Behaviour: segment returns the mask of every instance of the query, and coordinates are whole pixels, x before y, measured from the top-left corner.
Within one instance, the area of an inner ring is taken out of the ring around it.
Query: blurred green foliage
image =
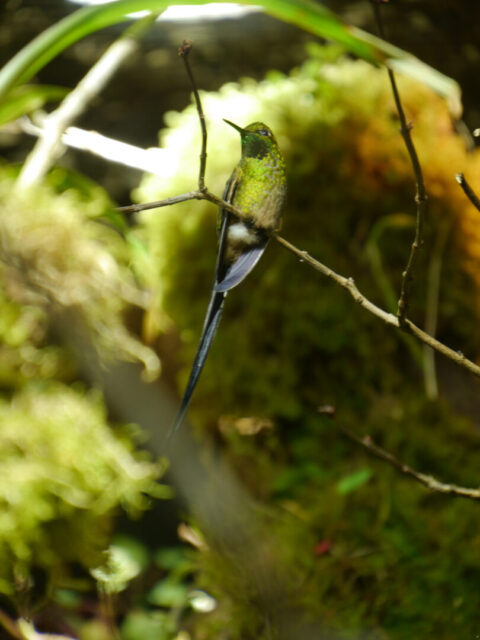
[[[417,469],[460,484],[478,486],[478,433],[471,418],[457,414],[453,406],[464,389],[443,362],[443,400],[425,398],[421,350],[359,308],[345,292],[303,265],[273,242],[255,272],[227,298],[224,317],[191,408],[191,418],[202,429],[220,429],[232,464],[256,497],[274,509],[278,516],[273,529],[291,563],[292,601],[305,606],[313,618],[348,639],[362,633],[372,638],[469,637],[476,632],[479,602],[474,585],[479,579],[477,504],[430,494],[343,439],[332,421],[318,415],[317,405],[334,404],[339,422],[361,433],[369,433],[381,444]],[[384,308],[392,304],[410,248],[415,211],[413,175],[400,135],[386,73],[340,56],[337,49],[313,47],[309,61],[286,77],[274,72],[262,82],[247,80],[201,96],[209,125],[207,185],[219,194],[240,153],[238,137],[221,122],[223,116],[241,125],[264,119],[272,128],[288,161],[289,192],[283,234],[291,241],[342,274],[354,277],[361,291]],[[438,336],[474,358],[479,354],[478,334],[480,237],[477,216],[455,183],[454,172],[462,170],[478,176],[479,154],[467,152],[442,101],[420,85],[400,78],[400,88],[424,170],[430,199],[424,248],[421,253],[411,303],[411,318],[422,326],[424,319],[428,269],[437,237],[446,221],[450,229],[443,255],[438,322]],[[215,209],[206,202],[188,202],[175,207],[142,213],[139,234],[154,259],[142,272],[154,293],[147,327],[163,329],[174,323],[184,343],[179,388],[185,383],[201,329],[215,262]],[[182,113],[169,113],[159,141],[169,152],[162,179],[146,176],[135,198],[147,201],[190,190],[196,183],[200,142],[195,110],[191,106]],[[231,593],[232,576],[212,568],[212,556],[199,554],[200,580],[220,601],[206,636],[213,639],[228,618],[231,638],[264,637],[252,631],[253,610],[246,595]],[[247,438],[240,426],[247,418],[275,426]],[[304,574],[301,590],[296,581],[299,569]]]
[[[117,216],[113,218],[112,206],[102,189],[81,176],[57,169],[52,172],[47,183],[39,186],[32,192],[21,193],[15,187],[11,169],[5,168],[0,178],[0,234],[3,242],[0,250],[2,286],[8,299],[9,312],[7,317],[14,321],[14,306],[35,305],[38,317],[42,309],[78,312],[93,333],[97,347],[106,355],[111,354],[143,362],[148,377],[153,378],[159,373],[159,359],[126,329],[123,314],[128,305],[144,306],[146,294],[140,290],[129,267],[130,254],[129,245],[118,231]],[[37,322],[36,337],[44,336]],[[11,376],[9,369],[0,376]]]
[[[156,499],[168,493],[157,481],[163,469],[139,449],[139,432],[132,426],[112,426],[100,393],[86,389],[78,380],[75,360],[65,343],[63,331],[79,322],[88,328],[92,344],[106,360],[117,357],[142,361],[150,377],[158,373],[159,358],[127,329],[124,314],[132,305],[143,306],[145,297],[129,267],[128,228],[119,228],[118,216],[102,188],[74,172],[58,169],[52,171],[44,185],[27,192],[19,192],[14,183],[18,168],[0,166],[0,591],[22,614],[61,585],[88,587],[86,570],[97,567],[100,577],[103,554],[108,545],[115,516],[123,510],[136,517]],[[133,578],[122,576],[125,583]]]
[[[43,107],[46,102],[58,100],[65,97],[69,90],[65,88],[47,85],[30,85],[18,86],[9,93],[8,99],[0,101],[0,126],[24,115],[39,109]]]
[[[134,453],[129,433],[113,432],[106,419],[105,410],[98,394],[87,393],[58,384],[33,385],[16,395],[11,402],[3,401],[0,405],[0,502],[1,506],[0,529],[0,591],[15,596],[14,584],[22,579],[28,585],[30,568],[43,569],[53,582],[67,574],[68,563],[76,562],[86,567],[95,566],[108,540],[112,512],[121,506],[135,515],[147,507],[152,497],[164,495],[155,481],[160,471],[158,466]]]

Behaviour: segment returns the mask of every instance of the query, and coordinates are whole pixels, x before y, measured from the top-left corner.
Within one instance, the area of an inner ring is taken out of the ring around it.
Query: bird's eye
[[[257,133],[264,136],[271,137],[271,133],[269,130],[263,129],[259,129],[258,128]]]

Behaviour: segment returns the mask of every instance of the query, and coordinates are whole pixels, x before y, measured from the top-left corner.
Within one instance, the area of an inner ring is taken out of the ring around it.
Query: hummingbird
[[[254,122],[243,128],[227,120],[223,120],[239,132],[241,140],[241,157],[225,186],[223,199],[241,211],[240,216],[219,207],[217,226],[219,240],[214,281],[199,343],[185,391],[176,418],[168,433],[167,442],[171,439],[182,424],[221,318],[224,302],[228,292],[243,281],[261,258],[271,234],[279,229],[286,192],[286,182],[285,163],[271,129],[262,122]]]

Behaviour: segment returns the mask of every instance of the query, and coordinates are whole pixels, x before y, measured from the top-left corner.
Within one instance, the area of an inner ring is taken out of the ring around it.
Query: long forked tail
[[[201,336],[188,381],[176,418],[167,435],[167,444],[169,444],[181,425],[185,417],[197,382],[202,370],[219,323],[222,313],[224,300],[226,296],[226,292],[217,292],[214,290],[209,303]]]

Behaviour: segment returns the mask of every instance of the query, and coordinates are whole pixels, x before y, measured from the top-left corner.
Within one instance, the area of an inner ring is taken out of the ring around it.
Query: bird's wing
[[[223,244],[222,241],[222,233],[220,236],[220,244],[217,263],[215,291],[220,292],[227,292],[241,282],[255,266],[264,252],[267,242],[266,240],[247,248],[233,264],[227,265],[224,260],[224,254],[227,237],[228,226],[230,214],[225,209],[219,208],[219,214],[222,222],[227,218],[226,225],[224,231]],[[241,167],[237,165],[226,184],[222,197],[227,202],[232,203],[234,198],[237,186],[241,177]]]
[[[223,278],[215,285],[215,291],[225,293],[240,283],[250,272],[255,266],[261,257],[266,247],[267,240],[261,242],[261,244],[255,245],[245,250],[233,264],[228,267]]]
[[[238,164],[234,169],[232,173],[226,183],[223,191],[222,198],[225,202],[232,203],[241,176],[242,170]],[[220,235],[220,233],[224,215],[227,212],[220,206],[218,210],[217,225],[217,229]]]
[[[227,231],[232,214],[219,206],[217,218],[217,228],[219,235],[219,243],[217,255],[217,259],[215,273],[215,281],[214,286],[223,279],[227,270],[227,266],[224,259],[227,239]],[[240,179],[241,170],[237,164],[225,186],[222,198],[226,202],[231,203]]]

